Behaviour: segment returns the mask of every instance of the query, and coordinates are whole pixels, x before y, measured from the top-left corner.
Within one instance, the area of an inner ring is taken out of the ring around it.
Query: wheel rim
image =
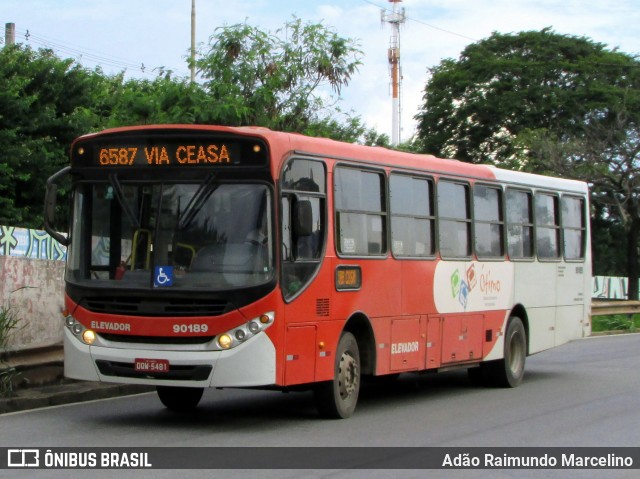
[[[358,364],[354,357],[347,351],[345,351],[340,359],[338,375],[339,387],[339,393],[342,400],[346,399],[356,391],[358,385],[359,377]]]

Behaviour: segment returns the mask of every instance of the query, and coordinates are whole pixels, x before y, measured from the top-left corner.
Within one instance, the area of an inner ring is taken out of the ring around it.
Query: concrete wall
[[[48,346],[62,342],[62,318],[64,282],[64,261],[67,252],[47,234],[43,231],[0,226],[0,306],[9,307],[20,318],[19,329],[14,331],[9,340],[8,350],[18,350]]]

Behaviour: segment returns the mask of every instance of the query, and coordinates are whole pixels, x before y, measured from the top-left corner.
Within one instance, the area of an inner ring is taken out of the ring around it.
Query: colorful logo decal
[[[464,262],[442,261],[437,264],[434,280],[433,293],[437,310],[441,313],[448,313],[472,311],[492,311],[509,307],[511,303],[514,272],[513,264],[509,262],[495,262],[485,263],[474,261]]]
[[[451,289],[452,297],[454,298],[458,297],[460,290],[460,275],[458,270],[456,269],[451,276]]]
[[[451,284],[451,292],[453,298],[457,298],[460,304],[466,311],[470,293],[478,284],[478,279],[475,267],[475,263],[471,263],[467,268],[465,272],[465,279],[461,280],[461,274],[459,269],[455,269],[450,278]],[[483,293],[496,293],[500,291],[500,281],[490,281],[490,272],[482,275],[480,288]]]
[[[467,270],[466,274],[467,278],[467,282],[469,289],[469,291],[473,290],[477,283],[477,279],[475,271],[475,263],[472,263]]]
[[[460,286],[460,291],[458,299],[460,303],[466,311],[466,309],[469,295],[469,287],[467,283],[463,281]]]

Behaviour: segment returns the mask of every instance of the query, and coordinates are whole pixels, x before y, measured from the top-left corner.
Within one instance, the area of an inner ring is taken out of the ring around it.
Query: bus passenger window
[[[508,254],[511,259],[529,259],[533,258],[533,223],[532,200],[532,194],[527,191],[512,189],[508,189],[506,197],[507,223]]]
[[[334,178],[335,184],[335,193],[336,245],[339,254],[349,256],[380,256],[386,254],[387,250],[386,233],[386,213],[385,180],[384,174],[378,172],[345,167],[340,167],[335,170]]]
[[[417,178],[406,175],[392,174],[390,178],[391,234],[391,241],[392,252],[395,257],[427,257],[435,255],[435,218],[433,204],[433,181],[425,178]]]
[[[440,179],[438,183],[438,215],[440,255],[444,258],[463,258],[471,256],[471,220],[469,202],[469,189],[468,185]]]
[[[558,259],[560,256],[560,231],[559,218],[558,197],[554,195],[538,193],[536,193],[535,198],[536,242],[537,254],[539,259]]]
[[[585,259],[586,227],[585,222],[585,200],[581,198],[563,196],[562,201],[562,220],[564,244],[564,255],[566,260],[572,261]]]
[[[504,227],[502,207],[502,190],[498,188],[481,185],[476,184],[474,188],[474,210],[475,232],[475,250],[478,258],[498,258],[504,256]]]

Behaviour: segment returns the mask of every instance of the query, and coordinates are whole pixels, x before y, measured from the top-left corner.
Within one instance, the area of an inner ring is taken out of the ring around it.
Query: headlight
[[[82,333],[82,338],[85,343],[90,345],[94,343],[96,338],[95,332],[91,330],[85,330],[83,334]]]
[[[274,321],[276,313],[270,312],[262,314],[258,317],[252,319],[246,323],[222,334],[218,336],[215,345],[217,350],[225,350],[233,348],[239,345],[268,328]]]
[[[226,333],[219,336],[218,341],[219,346],[223,349],[228,349],[232,346],[233,342],[232,337],[227,334]]]
[[[97,337],[94,331],[90,330],[86,328],[80,323],[74,319],[71,315],[67,315],[64,320],[65,326],[80,340],[86,344],[90,345],[94,343]]]

